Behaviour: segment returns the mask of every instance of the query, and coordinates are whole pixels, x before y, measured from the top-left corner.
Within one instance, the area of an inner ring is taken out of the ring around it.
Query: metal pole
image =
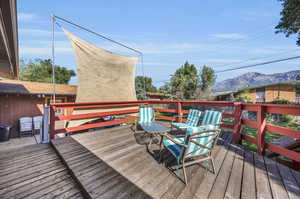
[[[44,107],[43,123],[40,137],[40,142],[43,143],[49,143],[49,106],[48,106]]]
[[[52,76],[53,92],[53,101],[55,104],[56,98],[56,87],[55,82],[56,84],[55,79],[55,54],[54,41],[55,37],[54,39],[55,25],[55,17],[56,16],[52,15]]]

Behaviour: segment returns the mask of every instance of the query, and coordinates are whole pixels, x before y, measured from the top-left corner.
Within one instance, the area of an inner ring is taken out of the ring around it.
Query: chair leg
[[[211,161],[213,172],[214,175],[215,173],[215,167],[213,158],[210,159]]]
[[[187,184],[187,178],[185,166],[184,162],[183,161],[182,167],[184,178],[184,183]]]
[[[160,152],[159,163],[162,164],[164,159],[164,154],[165,150],[162,148],[161,147]]]

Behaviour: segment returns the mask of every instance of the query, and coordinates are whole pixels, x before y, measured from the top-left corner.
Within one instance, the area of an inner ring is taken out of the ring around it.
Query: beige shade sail
[[[76,102],[96,102],[119,101],[137,101],[135,89],[135,70],[138,59],[137,57],[125,56],[120,55],[101,49],[79,38],[68,31],[64,29],[63,30],[70,40],[74,50],[77,69],[78,84]],[[89,119],[83,120],[70,121],[68,127],[77,126],[91,120]],[[89,113],[103,111],[107,111],[109,110],[75,110],[72,114]]]

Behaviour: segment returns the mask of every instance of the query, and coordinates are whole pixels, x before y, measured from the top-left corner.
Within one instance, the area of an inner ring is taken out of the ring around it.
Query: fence
[[[50,109],[50,137],[52,138],[59,133],[68,133],[100,127],[132,122],[136,121],[138,119],[133,114],[138,112],[138,105],[153,105],[155,112],[166,113],[180,116],[175,118],[178,121],[182,121],[182,116],[189,111],[184,107],[193,106],[197,106],[231,108],[232,112],[223,112],[223,118],[230,118],[234,123],[223,123],[220,127],[231,129],[236,143],[240,143],[243,140],[253,143],[257,146],[257,152],[260,154],[264,154],[265,150],[269,150],[286,157],[294,161],[294,163],[300,163],[300,153],[287,149],[271,143],[266,143],[265,136],[266,131],[283,136],[287,136],[293,138],[300,139],[300,130],[296,130],[272,125],[267,122],[266,113],[281,114],[285,114],[297,116],[300,116],[300,106],[298,105],[261,104],[255,104],[236,102],[206,101],[153,101],[130,101],[108,102],[82,103],[65,103],[51,104]],[[103,117],[105,116],[126,116],[114,120],[95,123],[90,123],[75,127],[71,127],[57,130],[55,128],[55,121],[94,118]],[[93,113],[55,116],[55,109],[70,109],[74,110],[87,109],[98,109],[103,111]],[[257,137],[252,137],[241,133],[241,127],[244,125],[249,126],[257,129]],[[243,118],[242,116],[243,111],[249,111],[256,112],[256,121]],[[174,118],[169,116],[161,115],[157,115],[156,118],[160,120],[172,121]],[[104,111],[109,108],[114,108],[114,111]],[[126,110],[118,110],[118,108],[123,108],[126,107]],[[161,107],[161,105],[167,105],[170,107]]]

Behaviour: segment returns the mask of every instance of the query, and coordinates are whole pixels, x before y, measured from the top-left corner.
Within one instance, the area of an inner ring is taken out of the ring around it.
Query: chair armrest
[[[172,118],[173,118],[172,121],[176,120],[174,119],[177,118],[183,118],[188,116],[180,115],[173,115]]]
[[[181,146],[186,147],[187,147],[187,145],[180,143],[173,139],[175,138],[167,134],[164,134],[163,137],[165,137],[170,140],[174,143]]]
[[[216,129],[202,129],[198,131],[197,129],[196,131],[193,129],[192,131],[194,132],[190,133],[190,136],[193,136],[198,135],[203,133],[214,132],[219,132],[222,130],[218,128]],[[188,127],[187,132],[192,128],[193,128],[193,127],[190,128],[189,129]],[[202,136],[205,137],[207,136]],[[197,128],[196,126],[195,128]]]

